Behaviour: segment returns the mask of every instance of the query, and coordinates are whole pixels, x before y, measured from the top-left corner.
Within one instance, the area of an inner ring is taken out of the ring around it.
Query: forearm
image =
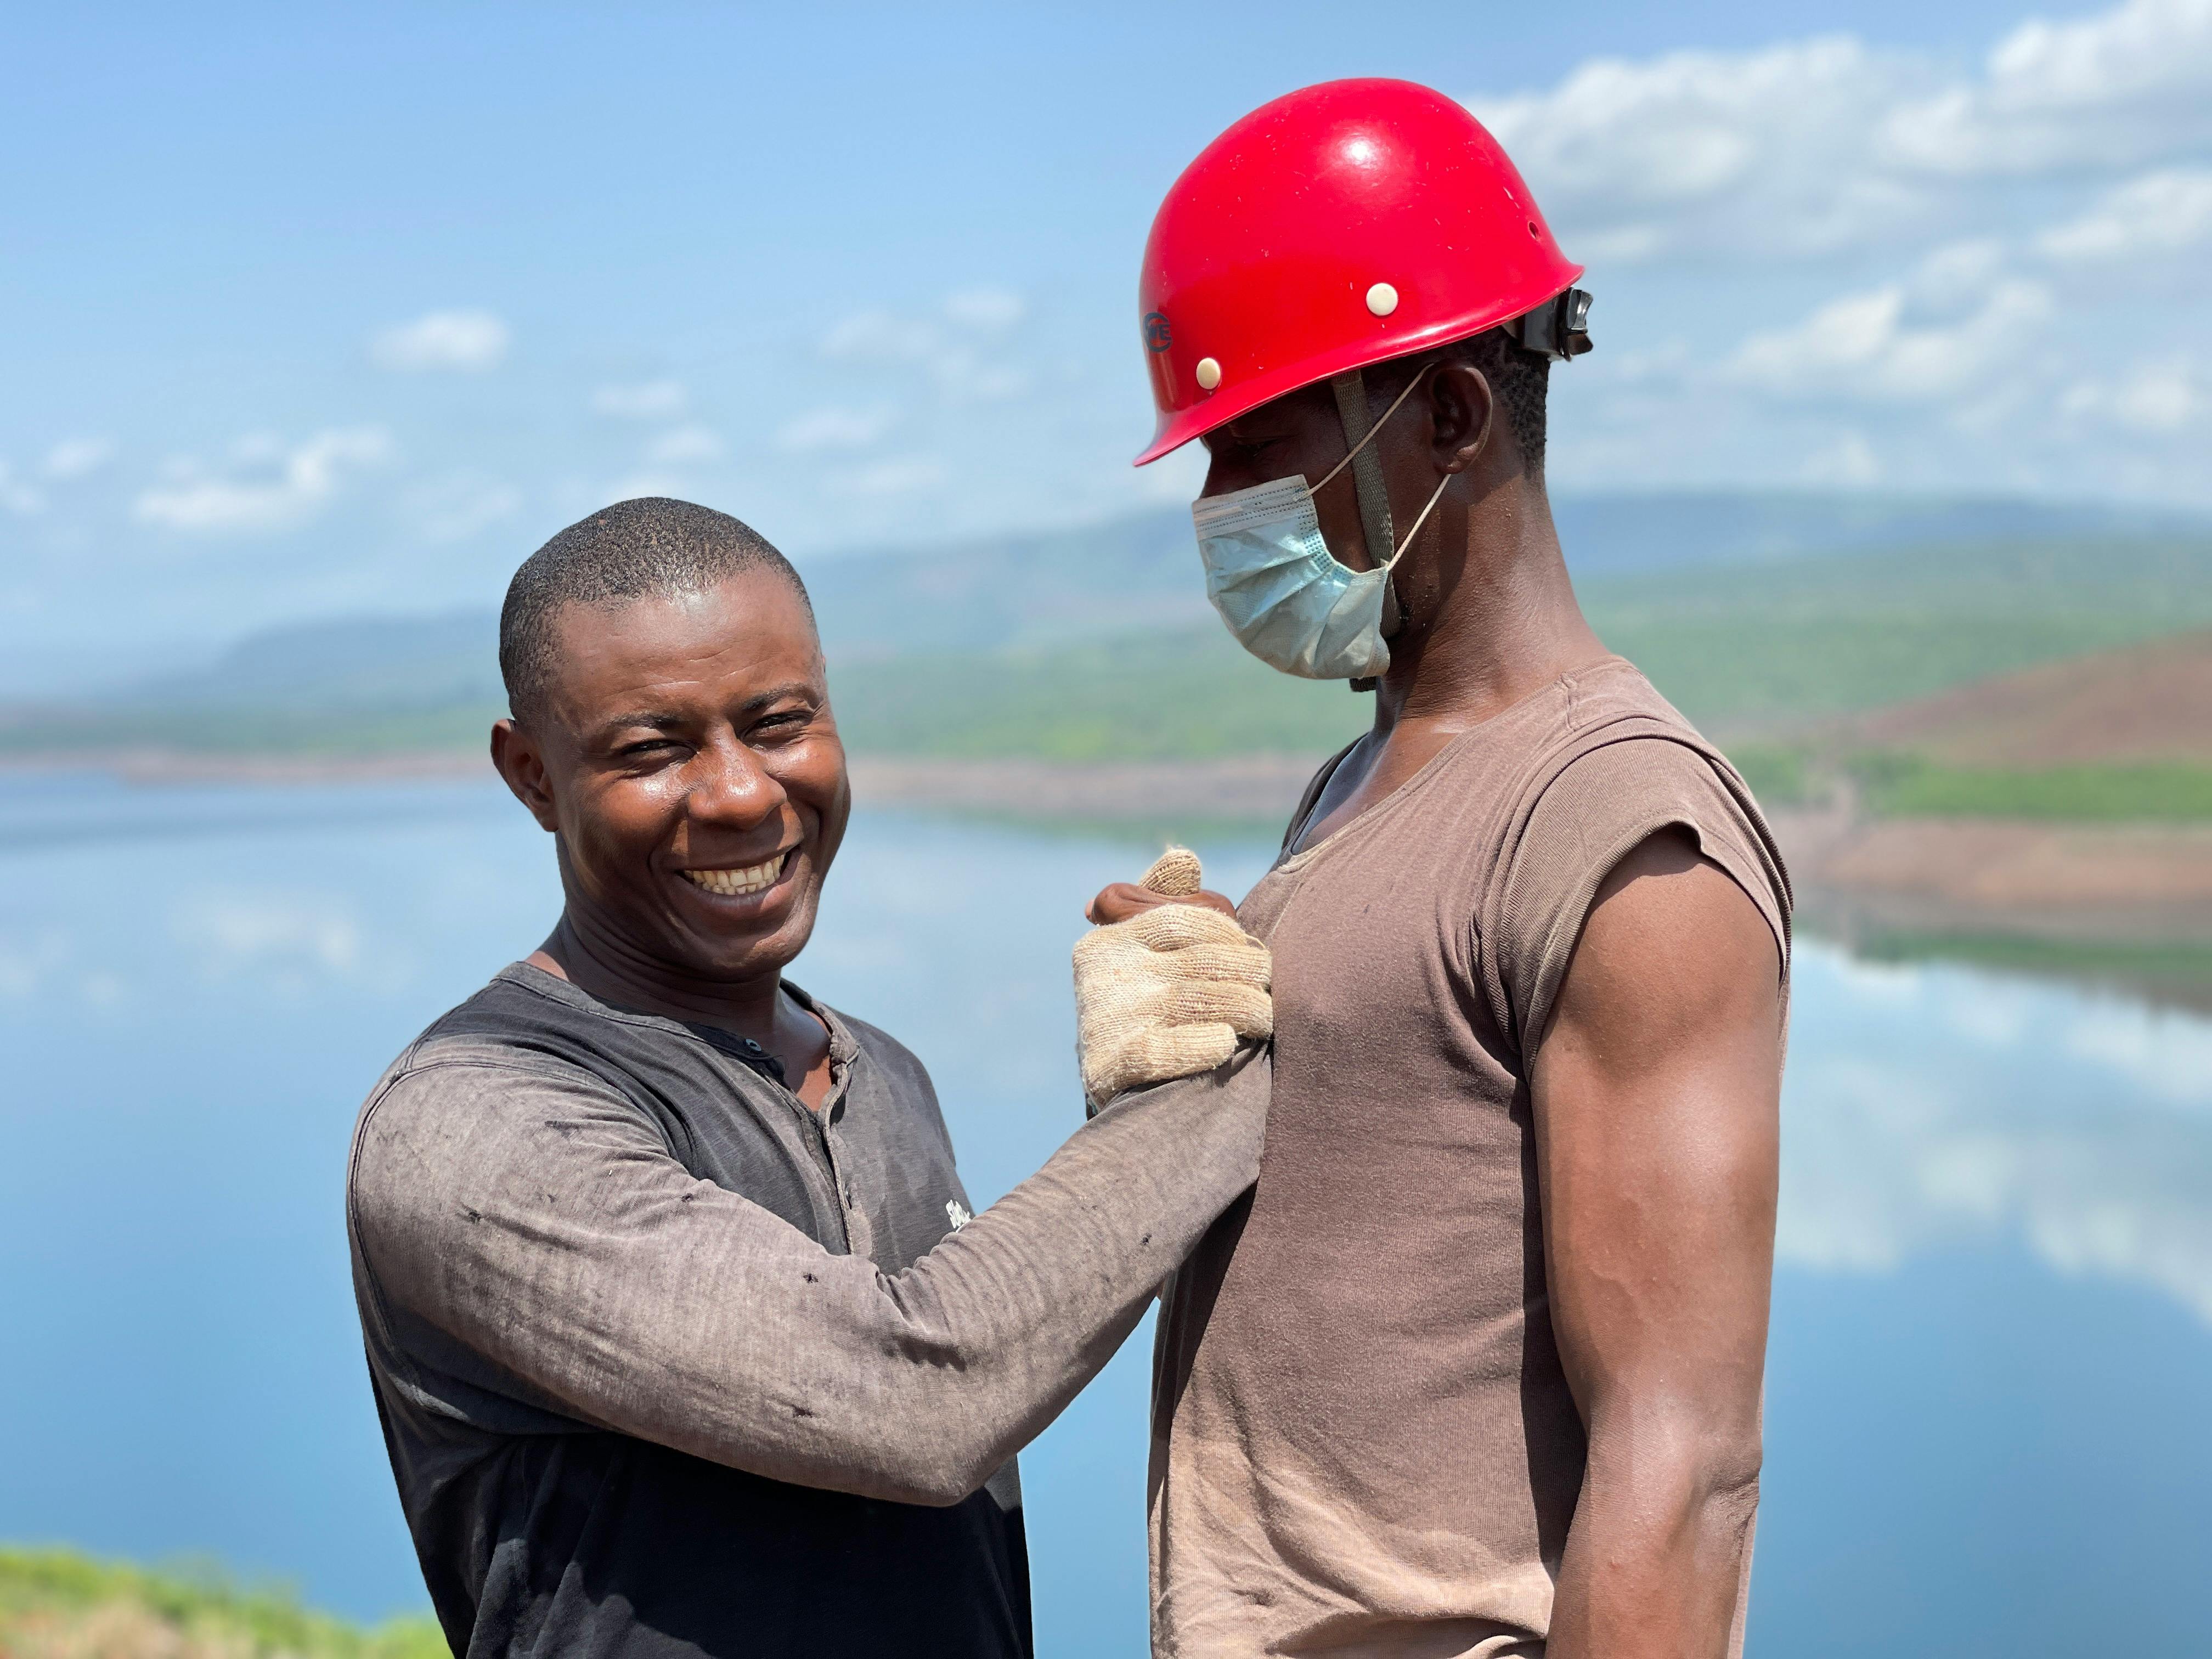
[[[1702,1428],[1688,1414],[1626,1410],[1594,1420],[1583,1483],[1561,1564],[1547,1651],[1551,1659],[1718,1659],[1735,1651],[1758,1504],[1759,1451],[1758,1431]]]
[[[485,1356],[552,1404],[585,1420],[775,1479],[906,1502],[957,1502],[1045,1425],[1118,1347],[1153,1292],[1223,1208],[1255,1180],[1269,1091],[1266,1058],[1244,1055],[1229,1069],[1134,1095],[1080,1130],[1042,1170],[902,1273],[885,1276],[864,1258],[836,1255],[738,1194],[696,1180],[645,1139],[619,1105],[538,1090],[485,1092],[468,1111],[401,1109],[365,1130],[355,1210],[365,1261],[394,1322],[416,1319]]]
[[[860,1315],[865,1341],[888,1322],[899,1347],[895,1363],[837,1369],[869,1389],[849,1420],[863,1447],[872,1443],[886,1417],[905,1415],[915,1426],[902,1461],[921,1501],[957,1501],[1045,1428],[1115,1352],[1163,1282],[1189,1254],[1212,1221],[1256,1179],[1269,1091],[1268,1056],[1247,1051],[1221,1073],[1172,1083],[1126,1097],[1080,1131],[1041,1170],[905,1272],[883,1282],[882,1299]]]

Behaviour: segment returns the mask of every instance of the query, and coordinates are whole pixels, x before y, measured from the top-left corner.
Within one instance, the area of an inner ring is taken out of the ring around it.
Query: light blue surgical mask
[[[1297,475],[1194,502],[1193,515],[1210,599],[1232,634],[1252,653],[1283,672],[1315,679],[1374,679],[1388,671],[1391,651],[1382,630],[1390,571],[1419,532],[1449,478],[1442,479],[1413,525],[1384,562],[1366,571],[1352,571],[1331,555],[1320,528],[1314,495],[1351,464],[1420,382],[1418,374],[1374,425],[1351,444],[1347,455],[1314,487]],[[1389,546],[1387,504],[1377,503],[1384,544]],[[1370,492],[1380,494],[1378,468],[1370,474]]]

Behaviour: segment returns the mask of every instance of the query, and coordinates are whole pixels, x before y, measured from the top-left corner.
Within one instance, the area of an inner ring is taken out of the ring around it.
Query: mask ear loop
[[[1409,530],[1404,540],[1394,552],[1390,559],[1383,567],[1386,571],[1392,570],[1411,545],[1431,513],[1435,507],[1453,475],[1446,473]]]
[[[1378,465],[1370,459],[1358,479],[1363,525],[1371,541],[1389,545],[1389,509]],[[1310,499],[1364,452],[1367,446],[1421,382],[1422,375],[1417,373],[1383,412],[1347,450],[1347,454],[1308,491]],[[1352,417],[1364,403],[1364,377],[1358,369],[1334,379],[1332,385],[1349,441]],[[1381,565],[1392,605],[1397,606],[1394,588],[1389,586],[1389,575],[1441,496],[1446,476],[1403,541]],[[1352,678],[1348,686],[1355,693],[1376,690],[1379,683],[1374,677]],[[1369,502],[1370,475],[1376,501]],[[1403,611],[1400,608],[1399,629],[1402,627]]]
[[[1377,447],[1358,447],[1375,423],[1362,371],[1355,368],[1332,377],[1329,382],[1349,450],[1352,451],[1352,475],[1365,547],[1378,559],[1396,544],[1389,499]]]
[[[1420,384],[1421,375],[1417,374],[1382,414],[1338,464],[1315,485],[1310,493],[1316,494],[1351,464]],[[1403,538],[1381,566],[1386,572],[1392,570],[1411,545],[1451,479],[1449,472],[1441,481]]]
[[[1420,382],[1421,377],[1418,373],[1383,413],[1358,441],[1348,450],[1347,454],[1316,484],[1311,487],[1313,493],[1317,493],[1343,471],[1377,434],[1388,421],[1406,401]]]

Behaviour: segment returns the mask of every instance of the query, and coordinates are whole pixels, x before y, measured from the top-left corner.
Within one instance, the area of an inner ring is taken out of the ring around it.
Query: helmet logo
[[[1171,325],[1164,313],[1155,311],[1144,317],[1142,325],[1143,337],[1148,349],[1154,353],[1164,352],[1170,348],[1173,339]]]

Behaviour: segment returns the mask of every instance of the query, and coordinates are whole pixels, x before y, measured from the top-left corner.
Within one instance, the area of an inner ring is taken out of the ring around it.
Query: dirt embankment
[[[1203,762],[1069,763],[854,757],[851,765],[856,799],[866,803],[960,811],[1013,819],[1135,827],[1181,823],[1236,825],[1279,834],[1316,767],[1314,758],[1246,755]]]
[[[1861,819],[1843,810],[1775,812],[1772,823],[1811,915],[1850,915],[1896,932],[1999,933],[2050,939],[2212,941],[2212,826],[2088,826],[1970,819]],[[1256,832],[1274,833],[1285,822],[1312,770],[1307,760],[1260,757],[1219,763],[1077,765],[1024,762],[854,761],[855,793],[862,801],[1103,826],[1246,823]]]
[[[2212,823],[2092,823],[1976,817],[1870,817],[1840,805],[1821,811],[1779,811],[1774,817],[1808,913],[1882,931],[2212,946]],[[1812,735],[1814,746],[1835,753],[1884,750],[1958,767],[2026,770],[2065,766],[2212,765],[2212,632],[2196,632],[2013,672],[1835,723]]]
[[[1844,916],[1887,932],[2007,935],[2052,939],[2179,941],[2212,945],[2212,824],[2087,825],[1970,818],[1867,818],[1830,809],[1775,811],[1771,817],[1808,917]],[[854,796],[861,803],[1147,836],[1236,832],[1266,837],[1279,834],[1313,770],[1313,758],[1258,756],[1199,762],[1091,763],[854,757]],[[488,769],[481,757],[395,756],[365,763],[270,758],[222,760],[149,754],[129,757],[120,770],[149,785],[189,781],[315,782],[479,775]]]
[[[2212,951],[2212,823],[2096,824],[2015,819],[1871,817],[1841,804],[1821,811],[1777,811],[1773,818],[1808,915],[1892,933],[2181,945]],[[2030,669],[1832,724],[1808,737],[1817,746],[1841,755],[1877,747],[1963,767],[2014,768],[2156,763],[2212,765],[2212,633],[2201,632]],[[1267,837],[1280,832],[1318,757],[1241,756],[1196,762],[1093,763],[855,757],[855,794],[861,802],[1149,836],[1235,830]],[[110,757],[127,775],[150,783],[210,778],[305,781],[481,774],[487,763],[480,755],[438,754],[343,761],[148,753]]]
[[[2212,632],[2196,632],[2004,674],[1931,696],[1890,706],[1830,728],[1826,740],[1852,747],[1905,750],[1956,765],[2001,768],[2172,762],[2212,765]]]
[[[2007,936],[2059,941],[2212,944],[2212,825],[2078,825],[1973,818],[1856,819],[1844,811],[1782,811],[1771,818],[1807,915],[1889,933]]]

